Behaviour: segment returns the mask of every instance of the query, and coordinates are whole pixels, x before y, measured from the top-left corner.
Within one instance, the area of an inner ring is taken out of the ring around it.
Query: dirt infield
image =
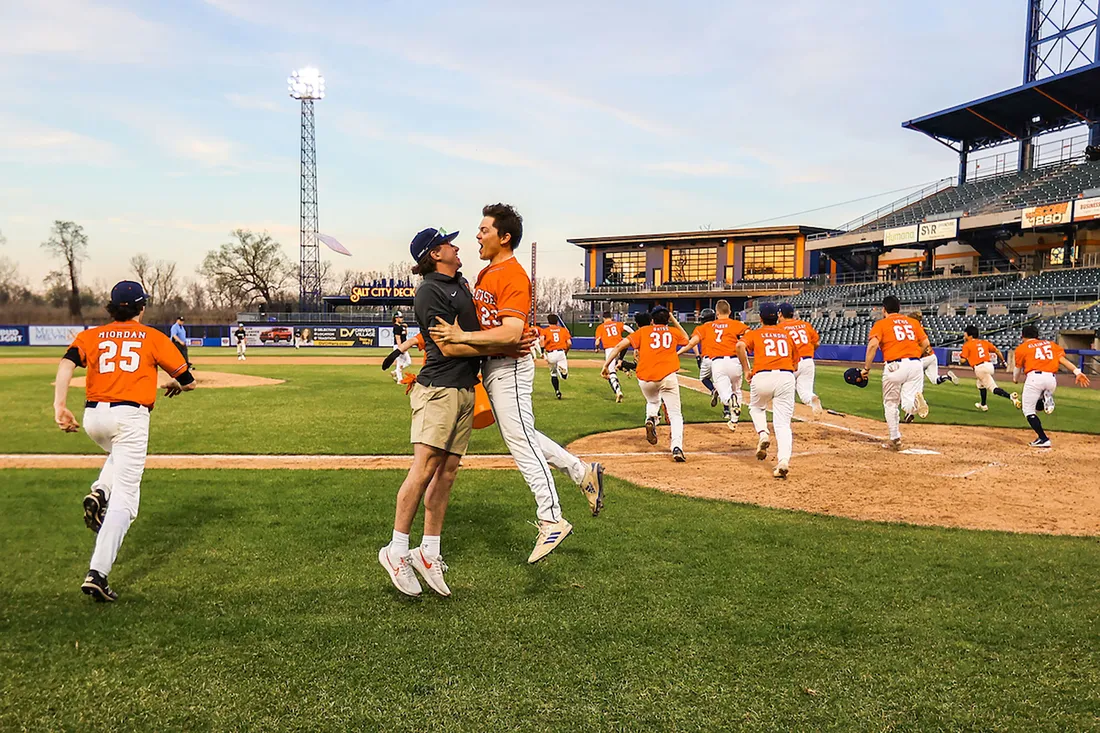
[[[281,385],[286,380],[267,378],[241,374],[205,371],[195,370],[193,374],[198,385],[204,389],[235,388]],[[85,388],[85,377],[75,377],[70,384],[75,388]],[[162,387],[170,380],[164,372],[158,372],[160,386]]]

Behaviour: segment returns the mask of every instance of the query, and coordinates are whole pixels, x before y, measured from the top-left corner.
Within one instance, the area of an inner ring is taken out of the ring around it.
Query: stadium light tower
[[[318,234],[319,223],[314,113],[314,102],[325,97],[325,80],[316,68],[308,67],[295,71],[287,78],[290,96],[301,101],[300,228],[300,296],[299,309],[303,312],[318,312],[321,305],[321,277]]]

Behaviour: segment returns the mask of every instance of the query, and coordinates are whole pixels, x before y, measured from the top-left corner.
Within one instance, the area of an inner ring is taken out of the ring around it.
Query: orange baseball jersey
[[[531,310],[531,282],[524,268],[514,256],[502,262],[489,265],[479,273],[473,293],[473,298],[481,328],[488,329],[502,325],[502,317],[516,317],[526,322]]]
[[[1056,343],[1041,339],[1028,339],[1015,349],[1015,365],[1028,373],[1034,371],[1056,373],[1059,368],[1059,362],[1065,355],[1064,349]]]
[[[763,325],[746,333],[741,340],[746,346],[748,353],[753,356],[753,374],[764,371],[781,370],[794,372],[799,359],[796,345],[785,326],[777,325]]]
[[[884,360],[888,362],[906,358],[918,358],[922,357],[920,342],[927,339],[927,335],[920,323],[906,316],[892,312],[875,323],[870,332],[870,337],[877,337]]]
[[[157,366],[174,378],[187,370],[187,362],[171,340],[161,332],[133,321],[113,323],[81,332],[70,346],[79,352],[81,365],[87,368],[86,383],[86,396],[88,401],[119,402],[129,401],[150,407],[155,403],[157,389]]]
[[[747,326],[740,321],[727,318],[719,318],[714,321],[699,325],[695,331],[700,334],[701,356],[715,358],[736,356],[736,344],[748,330]]]
[[[623,323],[614,321],[610,323],[601,323],[597,328],[595,332],[595,341],[596,345],[606,349],[616,346],[626,335]]]
[[[636,372],[637,378],[641,381],[658,382],[679,370],[680,364],[677,349],[687,344],[689,340],[681,330],[664,325],[648,325],[636,330],[627,337],[631,345],[638,354]]]
[[[963,344],[960,356],[964,360],[972,367],[985,363],[991,362],[994,351],[994,347],[989,341],[980,339],[972,339]]]
[[[415,337],[415,346],[421,351],[422,357],[422,366],[426,364],[427,355],[426,348],[426,344],[423,335],[419,331]]]
[[[565,327],[558,325],[550,325],[540,330],[543,347],[546,351],[554,351],[563,350],[568,347],[571,337],[569,332]]]
[[[797,348],[797,354],[800,359],[813,359],[816,347],[820,342],[819,335],[811,324],[803,320],[795,319],[780,324],[786,328]]]

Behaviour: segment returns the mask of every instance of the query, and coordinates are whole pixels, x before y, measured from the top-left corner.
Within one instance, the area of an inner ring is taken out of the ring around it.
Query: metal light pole
[[[288,79],[288,84],[290,96],[301,101],[300,228],[300,293],[299,310],[303,312],[319,312],[321,304],[321,277],[318,235],[319,222],[314,114],[314,101],[325,97],[325,82],[317,68],[307,67],[293,72]]]

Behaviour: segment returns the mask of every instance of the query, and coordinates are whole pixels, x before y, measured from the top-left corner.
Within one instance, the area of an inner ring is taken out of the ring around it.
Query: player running
[[[940,385],[949,381],[956,386],[960,382],[956,374],[949,369],[943,377],[939,373],[938,357],[932,347],[928,346],[923,351],[921,359],[922,367],[925,376],[929,382],[935,385]],[[923,314],[918,311],[908,315],[923,327]],[[906,423],[913,422],[913,417],[910,413],[906,418]],[[923,379],[919,390],[923,396],[924,384]]]
[[[606,357],[609,352],[620,340],[633,331],[630,327],[614,319],[610,311],[604,311],[603,316],[603,321],[597,328],[595,332],[595,349],[603,348]],[[616,396],[616,402],[621,403],[624,398],[617,372],[622,363],[621,357],[618,361],[612,363],[609,369],[608,380],[611,387]]]
[[[820,418],[823,411],[820,400],[814,391],[816,368],[814,360],[815,349],[820,343],[820,337],[812,325],[803,320],[795,318],[795,310],[792,304],[784,302],[779,305],[779,324],[786,328],[797,348],[798,361],[795,377],[796,394],[802,403],[811,407],[814,418]]]
[[[671,451],[675,462],[684,462],[686,458],[683,449],[683,437],[684,431],[677,373],[680,364],[677,348],[685,346],[689,340],[688,335],[666,308],[658,307],[651,312],[652,324],[638,329],[622,340],[608,353],[601,373],[605,378],[609,376],[611,363],[629,347],[634,348],[638,360],[636,372],[641,390],[646,401],[646,435],[648,443],[655,446],[657,442],[656,424],[661,405],[665,405],[671,430]]]
[[[396,357],[394,365],[394,369],[391,374],[395,383],[402,383],[404,380],[403,370],[411,366],[412,362],[411,356],[407,352],[407,348]],[[402,344],[407,340],[408,328],[404,321],[401,313],[398,312],[393,315],[392,326],[394,341],[395,344]]]
[[[80,590],[98,602],[114,602],[119,596],[108,584],[108,577],[126,533],[138,514],[141,482],[147,453],[150,417],[157,393],[157,367],[173,378],[165,385],[165,396],[170,398],[196,387],[183,355],[166,335],[140,322],[148,297],[139,283],[124,280],[113,287],[107,310],[112,323],[80,332],[68,349],[57,368],[54,401],[55,422],[64,432],[77,432],[80,426],[66,404],[69,387],[76,367],[86,367],[86,399],[83,421],[87,435],[109,455],[83,503],[85,525],[98,535],[89,570]]]
[[[737,344],[749,329],[742,321],[731,319],[731,307],[725,299],[717,301],[715,310],[716,319],[697,326],[688,342],[678,353],[682,354],[697,346],[701,347],[703,363],[709,366],[710,375],[713,382],[712,407],[721,401],[727,416],[727,424],[731,432],[736,429],[742,410],[741,399],[742,365],[737,356]]]
[[[1055,408],[1054,393],[1057,386],[1056,375],[1061,365],[1072,372],[1078,385],[1088,388],[1090,381],[1080,369],[1066,358],[1064,349],[1056,343],[1040,338],[1036,325],[1030,324],[1022,328],[1023,342],[1015,349],[1015,366],[1012,382],[1017,383],[1021,373],[1026,374],[1022,397],[1013,400],[1015,406],[1021,410],[1038,437],[1028,445],[1040,448],[1051,448],[1052,443],[1042,427],[1037,411],[1042,408],[1047,414],[1052,414]]]
[[[474,292],[481,331],[468,331],[438,318],[429,335],[438,343],[464,343],[477,346],[497,346],[502,354],[487,358],[482,367],[483,381],[502,437],[537,502],[538,535],[528,563],[538,562],[556,548],[572,532],[573,526],[563,517],[550,465],[566,471],[585,494],[594,517],[603,506],[602,466],[598,463],[585,463],[542,434],[535,430],[532,397],[535,368],[531,355],[518,358],[504,354],[505,349],[522,341],[532,306],[531,281],[514,253],[522,238],[522,217],[508,204],[493,204],[485,206],[477,236],[480,258],[490,262],[479,274]]]
[[[746,333],[737,344],[736,348],[743,374],[750,375],[750,415],[759,437],[756,454],[758,460],[765,460],[770,443],[766,412],[769,400],[772,406],[773,424],[777,441],[777,463],[773,473],[774,478],[787,479],[793,447],[793,434],[791,428],[796,390],[794,374],[798,360],[797,347],[787,328],[778,324],[779,310],[775,303],[765,302],[760,307],[761,326]],[[750,369],[748,354],[755,356]]]
[[[1017,400],[1014,396],[999,387],[994,380],[995,366],[994,357],[1007,362],[1002,352],[990,342],[979,338],[979,332],[976,326],[970,325],[965,328],[964,335],[964,344],[960,355],[961,359],[968,363],[974,370],[977,386],[980,396],[980,402],[975,403],[975,408],[984,412],[988,412],[987,397],[990,390],[996,395],[1008,399]]]
[[[920,360],[921,355],[929,345],[928,337],[920,323],[900,314],[900,301],[895,295],[888,295],[883,300],[884,317],[875,323],[870,333],[862,374],[866,378],[876,355],[877,350],[881,348],[884,362],[882,381],[882,389],[885,418],[889,429],[890,447],[897,451],[902,449],[898,407],[910,415],[917,413],[923,420],[930,412],[921,390],[923,386],[924,374]]]
[[[549,326],[540,329],[540,342],[547,362],[550,367],[550,377],[557,399],[562,399],[559,379],[566,380],[568,376],[568,368],[567,355],[572,343],[569,331],[561,325],[559,317],[554,314],[549,314],[547,318]]]

